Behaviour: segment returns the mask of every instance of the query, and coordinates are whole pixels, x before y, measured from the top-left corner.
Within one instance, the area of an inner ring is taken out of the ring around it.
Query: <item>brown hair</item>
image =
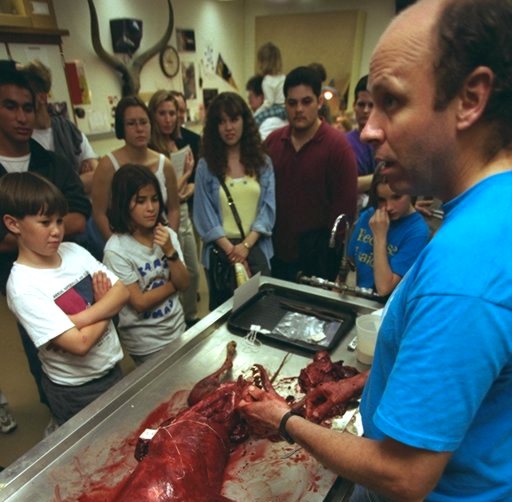
[[[34,93],[49,93],[52,85],[52,79],[51,70],[40,61],[38,60],[34,60],[24,65],[21,71],[29,81]]]
[[[434,110],[443,110],[460,90],[469,74],[479,66],[484,66],[492,70],[494,77],[491,94],[481,119],[495,124],[492,141],[488,152],[492,157],[498,150],[512,143],[512,0],[452,0],[445,5],[434,28],[436,43],[434,47],[434,73],[436,92]]]
[[[45,178],[33,172],[14,172],[4,175],[0,180],[0,215],[2,223],[2,229],[4,229],[3,220],[4,215],[9,215],[21,219],[27,216],[32,216],[41,214],[50,216],[56,214],[62,216],[66,215],[68,211],[68,204],[63,194],[55,185]]]
[[[108,211],[108,215],[110,226],[113,232],[120,233],[133,233],[133,225],[131,217],[131,199],[145,186],[152,185],[156,191],[160,205],[160,212],[157,221],[159,223],[165,224],[163,213],[165,207],[163,201],[160,185],[154,173],[148,168],[144,166],[135,164],[124,164],[115,173],[112,180],[111,191],[111,203]]]
[[[277,46],[270,42],[268,42],[260,47],[257,54],[257,59],[259,72],[263,75],[276,75],[282,73],[282,62],[280,49]]]
[[[214,98],[208,109],[202,144],[202,153],[211,172],[224,179],[227,168],[227,149],[219,134],[219,126],[223,112],[232,119],[241,116],[243,123],[243,130],[240,142],[240,161],[244,165],[247,175],[259,177],[260,170],[265,164],[265,158],[260,136],[251,111],[246,103],[238,94],[231,92],[223,92]]]
[[[174,104],[177,113],[179,108],[177,100],[172,91],[159,90],[154,93],[150,99],[148,106],[151,123],[151,135],[150,148],[151,148],[169,157],[170,153],[167,148],[165,139],[156,120],[157,108],[163,103],[168,101]],[[179,131],[178,119],[176,117],[176,123],[175,128],[170,137],[174,140],[178,137]]]

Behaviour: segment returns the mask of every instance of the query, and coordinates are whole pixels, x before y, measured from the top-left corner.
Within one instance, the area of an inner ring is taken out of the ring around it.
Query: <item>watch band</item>
[[[179,255],[177,251],[176,250],[170,255],[165,255],[165,258],[168,260],[173,261],[177,261],[179,259]]]
[[[291,410],[284,414],[280,421],[279,427],[278,428],[278,432],[280,436],[290,444],[294,444],[295,442],[291,436],[289,434],[286,429],[286,425],[288,420],[293,416],[295,415],[297,416],[301,416],[296,412],[292,410]]]

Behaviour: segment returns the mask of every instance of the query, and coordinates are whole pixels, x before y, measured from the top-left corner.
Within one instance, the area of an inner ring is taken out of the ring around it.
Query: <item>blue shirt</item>
[[[376,165],[375,161],[374,152],[372,148],[369,144],[361,142],[359,130],[352,130],[345,135],[352,148],[356,157],[358,170],[358,176],[372,174],[375,170]]]
[[[437,486],[426,499],[430,501],[512,501],[512,262],[507,254],[512,247],[510,220],[512,212],[512,171],[486,178],[446,205],[444,224],[418,258],[389,300],[379,334],[371,373],[363,394],[361,406],[365,436],[379,440],[387,436],[408,445],[433,451],[454,452]]]
[[[429,230],[422,216],[415,212],[406,217],[390,222],[387,237],[387,252],[389,264],[393,273],[403,277],[427,243],[429,239]],[[370,208],[361,214],[356,224],[349,243],[348,254],[355,262],[357,274],[357,285],[361,287],[375,289],[374,272],[373,234],[368,223],[375,212],[375,208]]]

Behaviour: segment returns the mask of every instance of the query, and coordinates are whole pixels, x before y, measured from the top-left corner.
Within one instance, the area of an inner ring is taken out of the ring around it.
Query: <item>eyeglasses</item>
[[[131,120],[125,121],[125,126],[127,127],[146,126],[149,124],[149,120],[147,119],[135,119]]]

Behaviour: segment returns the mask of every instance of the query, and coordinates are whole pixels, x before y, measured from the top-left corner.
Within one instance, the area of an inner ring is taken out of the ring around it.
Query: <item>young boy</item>
[[[124,356],[111,318],[125,305],[129,294],[121,281],[84,249],[76,244],[62,241],[64,234],[64,216],[67,211],[67,203],[61,192],[45,178],[30,172],[6,174],[0,181],[0,221],[17,240],[18,254],[7,283],[7,304],[22,324],[37,347],[43,370],[42,385],[48,399],[51,410],[59,426],[123,377],[117,362]]]

